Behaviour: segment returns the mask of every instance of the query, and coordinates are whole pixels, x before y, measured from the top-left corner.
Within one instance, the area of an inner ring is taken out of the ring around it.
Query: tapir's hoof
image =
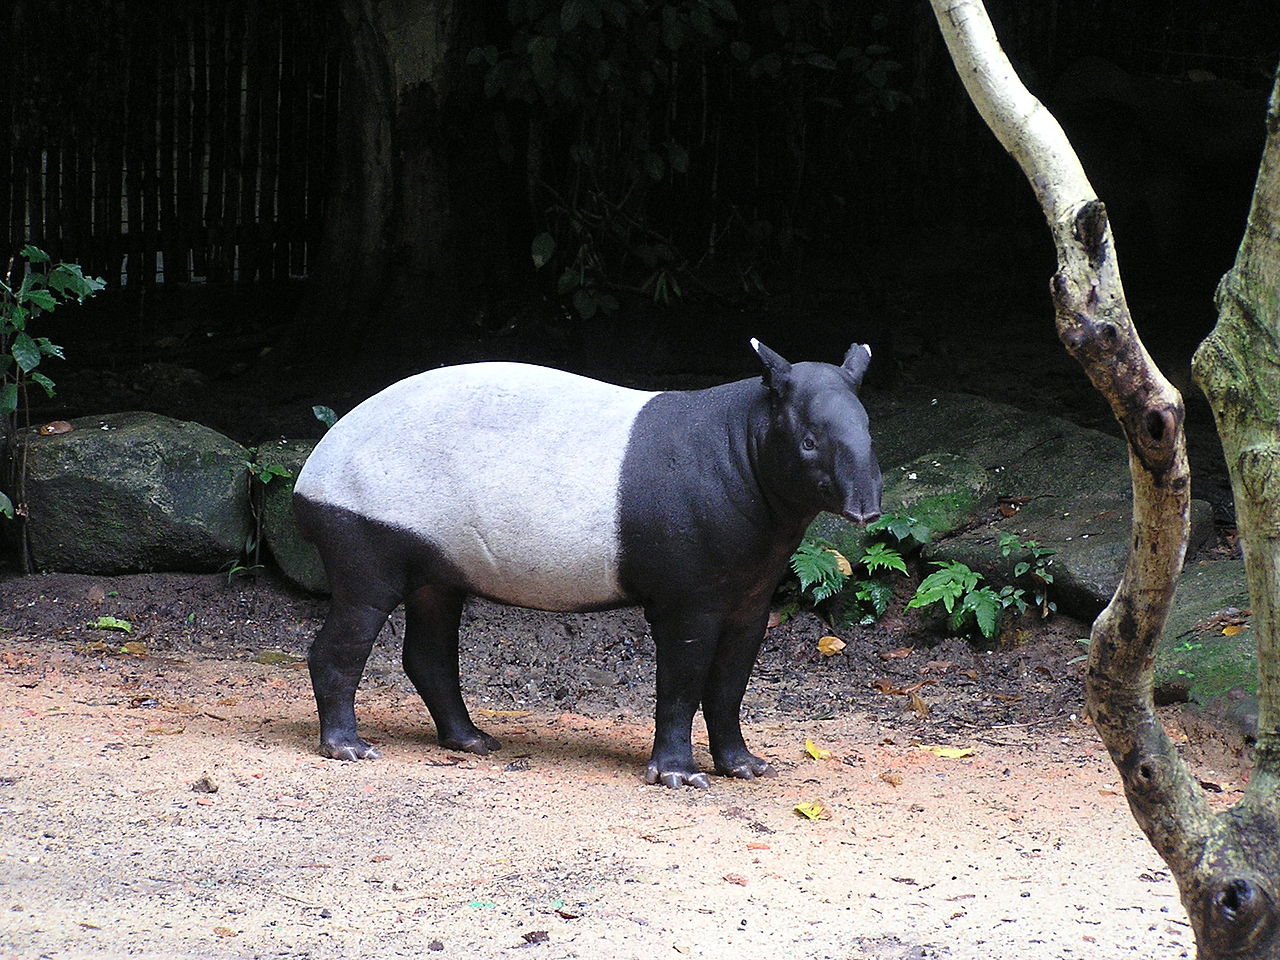
[[[329,742],[321,741],[319,750],[322,755],[335,759],[351,761],[363,759],[377,759],[381,757],[381,752],[358,737],[354,737],[348,740]]]
[[[683,786],[689,786],[701,789],[709,789],[711,784],[709,778],[706,773],[693,769],[676,769],[660,770],[657,764],[650,763],[646,771],[645,780],[648,784],[660,784],[669,788],[675,788]]]
[[[766,761],[749,753],[745,758],[724,763],[716,762],[715,767],[717,773],[725,776],[743,779],[750,779],[772,777],[777,776],[777,770]]]
[[[482,731],[477,730],[473,735],[454,737],[439,737],[439,743],[443,748],[486,756],[491,752],[501,750],[501,743],[495,738]]]

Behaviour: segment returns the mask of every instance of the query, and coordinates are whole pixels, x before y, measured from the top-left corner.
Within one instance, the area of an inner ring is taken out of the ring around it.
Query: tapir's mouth
[[[842,516],[852,522],[859,525],[864,525],[873,522],[881,516],[880,510],[870,512],[848,511],[843,512]]]

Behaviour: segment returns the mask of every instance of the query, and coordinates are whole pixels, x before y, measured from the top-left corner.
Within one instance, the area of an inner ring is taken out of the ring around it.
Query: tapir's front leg
[[[715,652],[718,628],[696,618],[656,617],[650,613],[650,621],[655,641],[657,658],[655,733],[653,748],[645,778],[647,783],[675,787],[687,785],[705,789],[711,785],[707,774],[699,770],[693,760],[691,740],[692,721],[699,704]]]
[[[746,779],[777,775],[771,764],[747,750],[741,730],[741,706],[744,694],[763,639],[768,617],[767,605],[762,612],[732,618],[725,624],[702,694],[702,705],[716,771],[723,775]]]

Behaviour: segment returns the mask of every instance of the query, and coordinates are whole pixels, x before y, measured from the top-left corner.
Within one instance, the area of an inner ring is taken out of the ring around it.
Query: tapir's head
[[[770,429],[765,443],[777,493],[816,512],[823,509],[863,524],[880,516],[883,479],[872,446],[868,417],[857,393],[872,355],[869,346],[853,344],[841,365],[808,362],[792,364],[753,338],[751,343],[764,365],[763,383],[767,386],[770,408]]]

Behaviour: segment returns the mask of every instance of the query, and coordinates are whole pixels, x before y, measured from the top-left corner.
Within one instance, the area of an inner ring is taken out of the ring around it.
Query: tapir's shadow
[[[629,771],[641,778],[648,760],[653,729],[652,720],[638,717],[619,722],[575,717],[575,725],[542,726],[547,718],[540,716],[531,717],[532,723],[498,722],[477,716],[480,726],[502,742],[502,748],[484,757],[439,746],[429,718],[417,723],[409,715],[400,721],[383,717],[362,723],[361,734],[383,754],[380,760],[359,762],[432,764],[477,763],[493,766],[519,765],[519,770],[534,767],[548,769],[581,767],[590,776],[607,776]],[[318,726],[315,722],[292,719],[271,723],[258,731],[254,739],[282,749],[290,749],[318,758]],[[709,765],[709,753],[695,743],[695,759]]]

